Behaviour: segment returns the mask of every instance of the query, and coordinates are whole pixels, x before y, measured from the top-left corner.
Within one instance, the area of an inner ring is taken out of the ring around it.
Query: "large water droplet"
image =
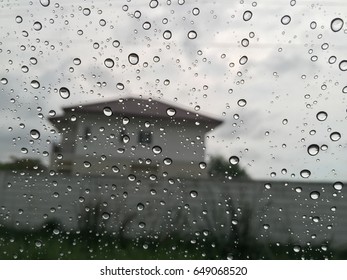
[[[330,139],[333,141],[337,141],[341,138],[341,134],[338,132],[334,132],[330,134]]]
[[[21,147],[21,151],[23,154],[27,154],[28,152],[28,150],[27,149],[23,147],[22,149]]]
[[[200,162],[199,165],[200,169],[205,169],[207,166],[205,162]]]
[[[248,57],[246,56],[242,56],[239,60],[240,65],[243,65],[247,63],[248,59]]]
[[[331,58],[330,56],[328,60],[329,64],[333,64],[337,61],[337,57],[335,56],[331,56]]]
[[[337,32],[341,30],[344,24],[344,21],[340,18],[336,18],[331,21],[331,26],[330,24],[331,29],[333,32]]]
[[[244,12],[243,15],[243,20],[245,21],[249,21],[252,17],[253,15],[251,11],[248,10]]]
[[[90,168],[91,167],[91,163],[88,161],[84,161],[84,167],[86,168]]]
[[[109,117],[110,116],[112,115],[112,111],[110,107],[105,107],[103,110],[104,115]]]
[[[116,48],[118,48],[120,46],[120,42],[118,40],[114,40],[112,43],[112,45]]]
[[[342,93],[347,94],[347,86],[346,86],[342,89]]]
[[[108,212],[104,212],[102,215],[102,219],[104,220],[108,220],[110,218],[110,214]]]
[[[322,111],[321,111],[317,113],[316,118],[320,121],[325,121],[327,119],[328,115],[326,112]]]
[[[159,2],[156,0],[151,0],[149,4],[150,7],[152,8],[156,8],[158,6]]]
[[[343,183],[341,182],[335,182],[333,185],[334,189],[339,191],[342,190],[343,187]]]
[[[116,166],[112,166],[112,168],[111,168],[114,173],[117,173],[121,170]]]
[[[198,192],[194,190],[190,192],[190,195],[192,198],[196,198],[198,196]]]
[[[145,22],[144,22],[142,26],[144,30],[149,30],[151,27],[151,23],[147,21]]]
[[[88,8],[84,8],[83,11],[82,11],[85,16],[89,16],[91,14],[91,10]]]
[[[172,159],[170,158],[165,158],[163,161],[165,165],[171,165],[172,163]]]
[[[142,203],[138,203],[137,206],[137,210],[140,211],[144,210],[144,205]]]
[[[38,31],[42,29],[42,24],[41,23],[37,21],[38,22],[34,22],[33,26],[34,30]]]
[[[174,116],[176,114],[176,110],[172,108],[168,108],[167,111],[166,110],[168,116]]]
[[[30,136],[34,139],[36,140],[40,138],[40,132],[38,130],[34,129],[33,128],[30,132]]]
[[[171,31],[169,30],[165,30],[163,34],[163,38],[167,40],[171,39],[172,35]]]
[[[160,146],[154,146],[152,149],[153,153],[155,154],[159,154],[163,151],[162,150]]]
[[[305,169],[300,172],[300,176],[303,178],[309,178],[311,174],[311,172],[309,170]]]
[[[128,59],[129,63],[133,65],[134,65],[138,64],[139,60],[139,56],[135,53],[131,53],[130,55],[129,53]]]
[[[192,14],[195,16],[199,15],[200,12],[199,8],[195,7],[194,9],[193,7]]]
[[[16,16],[15,20],[17,24],[18,23],[21,23],[23,20],[21,16]]]
[[[80,65],[81,63],[81,59],[79,58],[75,58],[74,57],[73,62],[75,65]]]
[[[297,245],[296,244],[293,248],[294,252],[295,252],[297,253],[301,251],[301,246]]]
[[[50,0],[40,0],[41,5],[44,7],[48,7],[50,4]]]
[[[124,90],[124,88],[125,88],[123,83],[117,83],[116,86],[118,90]]]
[[[288,15],[286,15],[281,18],[281,23],[284,25],[288,25],[290,23],[291,19],[292,18]]]
[[[59,90],[59,92],[60,96],[64,99],[68,99],[70,97],[70,93],[69,89],[65,87],[61,87]]]
[[[230,164],[235,165],[239,163],[239,158],[236,156],[231,156],[229,159]]]
[[[245,99],[240,99],[239,101],[238,99],[238,103],[237,101],[238,106],[242,107],[246,106],[247,102]]]
[[[112,68],[114,66],[114,62],[111,58],[107,58],[106,60],[105,58],[104,65],[108,68]]]
[[[193,30],[192,30],[188,32],[187,36],[189,39],[193,39],[197,38],[197,32]]]
[[[8,82],[9,81],[5,78],[2,78],[1,80],[1,84],[6,85]]]
[[[36,80],[33,80],[31,81],[31,85],[34,89],[38,89],[40,87],[40,83]]]
[[[343,60],[339,63],[339,67],[341,71],[347,71],[347,60]]]
[[[310,198],[314,200],[318,199],[320,197],[320,193],[317,191],[312,191],[310,194]]]
[[[42,241],[41,240],[37,240],[35,241],[35,245],[37,248],[41,248],[42,246]]]
[[[319,150],[319,146],[315,144],[311,144],[313,145],[310,145],[307,149],[308,154],[312,156],[314,156],[318,154],[320,149]]]

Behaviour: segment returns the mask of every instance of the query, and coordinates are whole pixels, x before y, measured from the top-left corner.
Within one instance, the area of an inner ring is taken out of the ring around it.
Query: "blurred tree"
[[[24,158],[20,159],[15,157],[11,157],[11,161],[10,162],[0,163],[0,170],[45,170],[46,168],[41,162],[39,159],[28,158]]]
[[[244,180],[246,179],[250,179],[249,175],[247,174],[245,170],[240,168],[239,164],[233,165],[232,165],[226,160],[223,157],[219,156],[217,157],[212,157],[209,162],[208,166],[209,166],[208,172],[211,177],[224,178],[235,178]]]

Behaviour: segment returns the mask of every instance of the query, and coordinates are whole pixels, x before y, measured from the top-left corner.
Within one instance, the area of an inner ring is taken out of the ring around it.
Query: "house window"
[[[140,131],[139,133],[138,142],[141,144],[151,144],[152,140],[152,136],[151,132],[147,131]]]

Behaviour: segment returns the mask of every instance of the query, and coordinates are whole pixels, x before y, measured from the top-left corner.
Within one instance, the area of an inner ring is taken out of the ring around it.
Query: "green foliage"
[[[45,170],[46,168],[41,162],[39,159],[27,158],[20,159],[15,157],[12,157],[10,162],[2,163],[0,163],[0,170]]]
[[[211,177],[224,178],[229,178],[229,177],[243,180],[246,179],[250,179],[250,178],[244,169],[240,168],[239,164],[233,165],[232,165],[227,161],[223,158],[219,156],[220,157],[212,157],[209,163],[209,174]]]

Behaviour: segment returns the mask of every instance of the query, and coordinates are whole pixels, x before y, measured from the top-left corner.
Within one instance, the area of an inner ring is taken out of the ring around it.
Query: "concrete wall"
[[[112,177],[64,176],[45,173],[31,173],[15,174],[0,172],[0,223],[10,227],[36,229],[41,227],[44,222],[56,218],[66,230],[77,230],[86,225],[86,220],[98,220],[98,225],[112,232],[117,232],[122,229],[124,234],[129,236],[152,235],[156,234],[161,236],[176,232],[187,236],[205,232],[221,238],[229,238],[233,233],[231,226],[241,227],[250,226],[250,231],[255,239],[265,242],[293,243],[302,245],[307,243],[316,244],[327,243],[333,246],[347,246],[347,202],[342,191],[336,191],[330,183],[294,183],[272,182],[270,189],[264,187],[266,182],[232,182],[224,184],[218,181],[206,180],[171,181],[164,179],[159,181],[143,180],[130,181],[126,178]],[[320,198],[313,200],[310,196],[311,191],[320,191]]]

